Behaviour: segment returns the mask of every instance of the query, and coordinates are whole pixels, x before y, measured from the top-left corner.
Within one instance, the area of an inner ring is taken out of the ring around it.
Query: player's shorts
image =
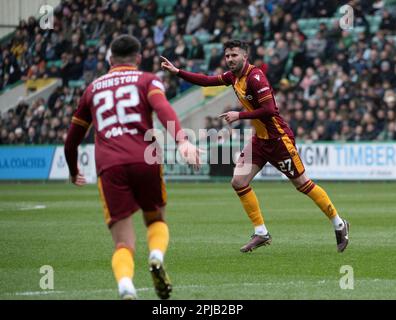
[[[266,140],[258,138],[257,136],[253,136],[252,138],[244,148],[237,162],[237,167],[247,163],[255,164],[261,168],[268,162],[284,174],[290,179],[295,179],[302,175],[306,171],[296,148],[294,139],[286,135],[279,138]]]
[[[162,166],[157,164],[150,165],[143,163],[137,163],[135,164],[128,164],[111,167],[102,172],[98,179],[98,187],[104,210],[105,220],[109,228],[116,222],[129,216],[141,208],[144,212],[155,211],[166,205],[166,190],[162,175]]]

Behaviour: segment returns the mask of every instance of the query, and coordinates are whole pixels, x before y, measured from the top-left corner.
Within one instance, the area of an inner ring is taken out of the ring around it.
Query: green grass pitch
[[[248,254],[239,253],[239,249],[249,238],[253,229],[229,183],[179,183],[169,182],[167,216],[171,236],[165,264],[174,286],[172,299],[379,299],[396,299],[396,183],[319,183],[326,189],[341,215],[351,222],[350,245],[343,254],[337,253],[334,232],[331,224],[310,199],[296,191],[291,184],[279,182],[252,183],[266,218],[266,224],[273,237],[273,243]],[[0,299],[118,299],[110,262],[113,246],[109,233],[104,223],[102,210],[96,186],[78,188],[68,184],[0,184]],[[145,230],[140,212],[133,217],[137,236],[137,251],[135,257],[135,285],[140,299],[156,299],[147,264],[148,253]],[[39,285],[41,277],[40,267],[44,265],[51,265],[54,271],[54,290],[42,290]],[[339,283],[344,274],[339,271],[343,265],[353,266],[354,289],[341,289]]]

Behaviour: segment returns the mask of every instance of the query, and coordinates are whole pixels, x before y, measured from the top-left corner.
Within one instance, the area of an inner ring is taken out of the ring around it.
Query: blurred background
[[[60,145],[64,143],[71,116],[85,87],[94,79],[109,71],[109,46],[114,37],[124,33],[136,36],[142,43],[142,59],[141,70],[153,72],[164,81],[167,95],[186,128],[194,130],[198,139],[207,138],[199,134],[199,129],[216,129],[231,133],[230,142],[245,140],[244,130],[251,128],[249,121],[239,121],[230,127],[216,116],[228,110],[242,110],[230,87],[199,88],[160,70],[159,55],[164,55],[179,67],[192,71],[215,75],[226,71],[221,44],[231,38],[243,39],[251,43],[250,62],[258,66],[265,63],[268,67],[267,76],[276,93],[276,99],[282,115],[290,125],[302,150],[306,144],[323,142],[342,143],[388,143],[378,151],[374,150],[374,158],[387,166],[395,164],[396,114],[396,0],[359,1],[315,0],[302,1],[292,0],[228,0],[224,1],[166,0],[139,1],[135,0],[51,0],[20,1],[0,0],[0,145]],[[340,29],[339,19],[343,16],[339,8],[348,3],[353,9],[353,23],[349,30]],[[372,151],[353,149],[352,159],[356,155],[364,156]],[[85,144],[93,143],[92,129],[86,137]],[[225,143],[221,133],[218,142]]]

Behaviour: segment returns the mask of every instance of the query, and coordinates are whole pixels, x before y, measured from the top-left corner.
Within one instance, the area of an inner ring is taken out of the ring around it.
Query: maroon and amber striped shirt
[[[109,73],[95,80],[88,86],[80,100],[79,105],[74,114],[65,145],[65,153],[71,175],[77,174],[77,147],[86,131],[92,122],[95,130],[95,160],[98,174],[110,167],[123,164],[134,163],[146,163],[145,150],[153,141],[145,138],[146,132],[153,128],[153,122],[152,113],[156,112],[160,121],[168,130],[172,129],[170,133],[174,138],[182,130],[178,119],[174,111],[165,97],[165,89],[162,83],[154,74],[140,71],[130,65],[119,65],[112,68]],[[167,128],[168,121],[173,124],[173,128]]]
[[[230,70],[218,76],[208,76],[189,72],[182,70],[179,71],[178,75],[185,80],[201,86],[209,86],[232,85],[235,93],[243,106],[247,111],[240,113],[240,119],[251,119],[256,132],[257,137],[261,139],[274,139],[287,134],[290,138],[295,138],[292,131],[279,113],[279,109],[275,100],[272,88],[269,83],[267,78],[262,70],[246,62],[243,71],[242,76],[236,77]]]

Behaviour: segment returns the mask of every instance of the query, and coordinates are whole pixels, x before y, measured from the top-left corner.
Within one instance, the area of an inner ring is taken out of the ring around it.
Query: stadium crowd
[[[306,141],[339,141],[396,140],[396,17],[394,7],[384,7],[384,1],[288,0],[232,0],[216,1],[178,0],[170,9],[160,1],[119,0],[115,1],[63,0],[55,10],[54,29],[42,30],[34,17],[21,21],[11,38],[0,44],[0,91],[21,80],[58,77],[62,79],[62,85],[52,93],[48,100],[38,99],[29,105],[22,101],[15,108],[0,116],[0,144],[63,144],[73,111],[82,93],[83,85],[108,72],[109,46],[113,38],[122,33],[134,34],[143,44],[141,70],[155,72],[164,82],[168,99],[172,98],[190,87],[187,83],[160,70],[160,53],[179,66],[191,71],[219,74],[226,70],[221,50],[215,45],[232,38],[242,38],[251,44],[250,61],[258,66],[264,63],[268,65],[267,75],[276,92],[276,98],[282,114],[291,126],[297,138]],[[346,3],[353,5],[355,16],[355,29],[348,31],[340,28],[337,20],[319,20],[309,35],[302,22],[310,18],[330,18],[337,15],[337,8]],[[207,127],[219,129],[225,125],[222,121],[207,117]],[[376,31],[368,17],[379,17],[379,24]],[[235,125],[242,128],[249,123],[243,122]]]

